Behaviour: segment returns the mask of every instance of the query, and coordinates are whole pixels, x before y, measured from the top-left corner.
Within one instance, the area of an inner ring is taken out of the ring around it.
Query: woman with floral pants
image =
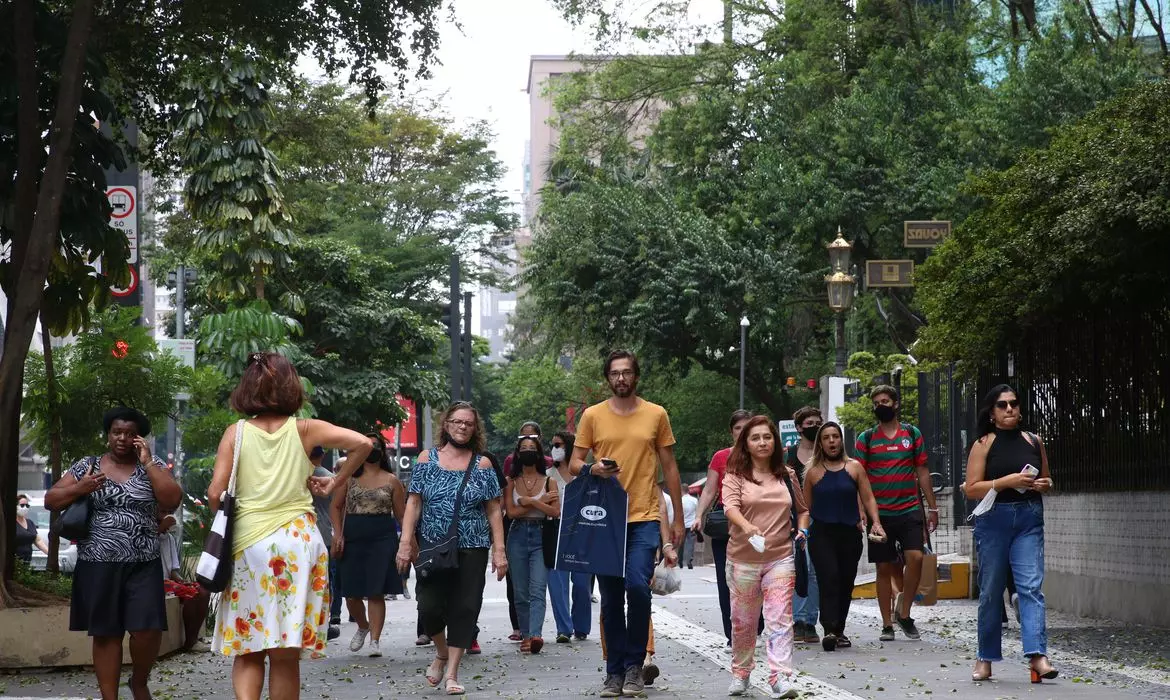
[[[799,694],[794,684],[792,606],[795,584],[794,540],[807,537],[808,516],[795,474],[784,463],[779,434],[774,423],[765,416],[756,416],[750,420],[738,437],[729,459],[722,489],[722,499],[730,527],[726,570],[731,599],[732,652],[732,679],[728,695],[737,696],[747,693],[755,654],[756,624],[762,608],[767,637],[768,681],[774,698],[795,698]],[[792,513],[797,514],[799,532],[792,533]]]

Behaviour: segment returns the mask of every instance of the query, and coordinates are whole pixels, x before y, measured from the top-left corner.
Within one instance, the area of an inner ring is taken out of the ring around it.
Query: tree
[[[1141,85],[1100,106],[1077,123],[1055,129],[1050,145],[1024,154],[1014,166],[976,180],[970,190],[984,205],[962,225],[918,273],[920,300],[930,322],[921,335],[923,353],[935,359],[977,362],[989,359],[1032,326],[1074,322],[1084,314],[1119,315],[1166,307],[1170,302],[1163,279],[1169,260],[1165,243],[1170,235],[1170,169],[1163,155],[1170,146],[1170,85],[1163,81]]]
[[[17,109],[4,112],[4,148],[15,155],[0,188],[12,217],[2,222],[0,245],[8,252],[0,282],[9,300],[0,375],[0,501],[14,502],[24,366],[54,259],[64,249],[70,255],[61,235],[70,208],[88,214],[92,232],[98,219],[108,219],[103,168],[120,163],[106,141],[87,137],[96,131],[91,114],[112,115],[115,127],[127,117],[137,123],[149,151],[142,156],[159,166],[172,157],[169,114],[179,99],[182,67],[230,44],[251,47],[262,55],[289,61],[310,53],[331,73],[349,67],[351,79],[362,82],[371,96],[385,87],[375,65],[390,61],[403,81],[414,51],[423,73],[438,39],[434,21],[442,0],[407,0],[382,4],[377,12],[354,13],[349,2],[326,0],[308,5],[290,2],[243,3],[214,0],[181,11],[139,3],[109,4],[96,0],[53,3],[35,0],[14,0],[0,10],[12,41],[0,42],[6,93],[17,95]],[[13,514],[5,507],[0,524],[0,557],[5,571],[0,580],[0,606],[13,602],[5,582],[12,578]],[[125,245],[105,232],[103,244],[89,244],[79,258],[100,247],[110,262],[125,258]],[[92,109],[93,102],[105,100],[102,109]]]
[[[49,385],[43,360],[39,353],[30,353],[26,370],[26,394],[24,405],[31,438],[39,451],[47,452],[55,422],[59,422],[63,458],[69,463],[88,455],[105,453],[106,446],[102,432],[102,416],[110,407],[122,405],[139,409],[157,426],[162,427],[173,412],[174,396],[188,388],[191,374],[173,354],[160,352],[149,331],[136,323],[142,311],[135,307],[115,306],[99,314],[91,327],[77,337],[75,342],[55,351],[56,386]],[[51,389],[58,394],[55,402],[48,399]]]
[[[542,203],[525,281],[535,298],[524,336],[553,350],[619,343],[635,344],[646,356],[690,361],[733,377],[736,373],[737,319],[744,312],[750,319],[748,387],[774,414],[788,413],[787,398],[777,390],[791,365],[824,374],[831,339],[822,281],[827,261],[823,248],[841,226],[858,259],[927,256],[902,249],[902,221],[938,218],[960,223],[980,205],[962,186],[972,175],[1008,166],[1025,148],[1047,143],[1052,126],[1074,120],[1101,101],[1159,71],[1158,62],[1131,47],[1094,44],[1084,13],[1066,4],[1058,12],[1036,13],[1034,3],[1015,3],[1012,12],[1000,13],[992,3],[957,3],[940,6],[882,0],[854,3],[795,0],[784,3],[728,3],[731,28],[723,44],[680,55],[623,56],[594,62],[578,75],[561,76],[552,88],[563,134]],[[873,292],[850,321],[854,335],[888,337],[904,353],[926,320],[911,291]],[[681,34],[670,13],[637,21],[621,16],[621,2],[559,2],[572,18],[593,21],[604,34],[656,40]],[[577,298],[583,302],[577,315],[569,308]]]

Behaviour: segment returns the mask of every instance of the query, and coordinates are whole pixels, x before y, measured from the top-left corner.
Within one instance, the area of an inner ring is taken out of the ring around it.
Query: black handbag
[[[420,531],[419,540],[419,553],[414,567],[420,580],[431,580],[438,576],[454,571],[458,569],[458,559],[459,539],[458,530],[460,509],[463,495],[473,469],[478,467],[478,455],[473,455],[456,495],[451,522],[445,536],[436,541],[429,541]]]
[[[728,518],[722,507],[711,510],[706,516],[702,530],[704,534],[713,539],[728,539],[730,535]]]
[[[809,576],[808,561],[805,550],[806,540],[797,542],[796,537],[798,530],[798,521],[795,509],[795,497],[791,479],[785,469],[785,483],[789,491],[790,499],[790,526],[794,545],[793,549],[796,574],[795,587],[796,596],[803,597],[808,597]]]
[[[542,524],[542,548],[545,565],[547,569],[552,570],[555,568],[557,545],[560,525],[560,518],[555,518],[547,517]],[[545,491],[548,492],[550,484],[546,476],[546,486]]]
[[[76,542],[86,539],[90,533],[90,521],[92,512],[90,495],[86,494],[65,507],[56,520],[55,527],[51,528],[50,535]],[[90,457],[86,476],[90,475],[99,470],[99,462],[97,457]]]

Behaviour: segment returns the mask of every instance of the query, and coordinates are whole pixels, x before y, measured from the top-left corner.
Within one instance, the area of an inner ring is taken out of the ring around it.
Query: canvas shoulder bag
[[[236,511],[236,501],[235,497],[239,459],[245,424],[244,419],[236,423],[236,431],[231,472],[227,489],[221,494],[219,507],[215,515],[196,568],[196,581],[211,593],[222,593],[228,586],[232,577],[234,516]]]
[[[419,553],[414,566],[420,580],[430,580],[436,576],[457,570],[459,542],[458,528],[462,499],[473,469],[478,468],[478,455],[473,454],[455,497],[454,506],[451,521],[445,536],[435,541],[430,541],[420,531],[419,538]],[[432,448],[432,458],[437,468],[441,468],[437,451]]]

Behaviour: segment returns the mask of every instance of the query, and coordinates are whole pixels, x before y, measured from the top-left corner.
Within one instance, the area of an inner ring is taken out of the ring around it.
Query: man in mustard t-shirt
[[[606,665],[607,677],[600,697],[641,696],[644,692],[642,667],[647,651],[651,606],[650,582],[660,541],[657,466],[661,463],[663,476],[675,512],[682,513],[680,478],[672,447],[675,442],[667,413],[663,407],[639,398],[636,393],[639,371],[637,358],[630,351],[618,350],[609,354],[604,367],[604,375],[613,394],[609,400],[586,408],[580,419],[570,469],[575,474],[588,474],[605,478],[616,477],[628,495],[626,577],[598,576],[607,656]],[[663,548],[677,548],[683,539],[683,520],[677,517],[671,528],[672,542],[663,544]],[[584,461],[591,450],[597,462],[589,464]]]

